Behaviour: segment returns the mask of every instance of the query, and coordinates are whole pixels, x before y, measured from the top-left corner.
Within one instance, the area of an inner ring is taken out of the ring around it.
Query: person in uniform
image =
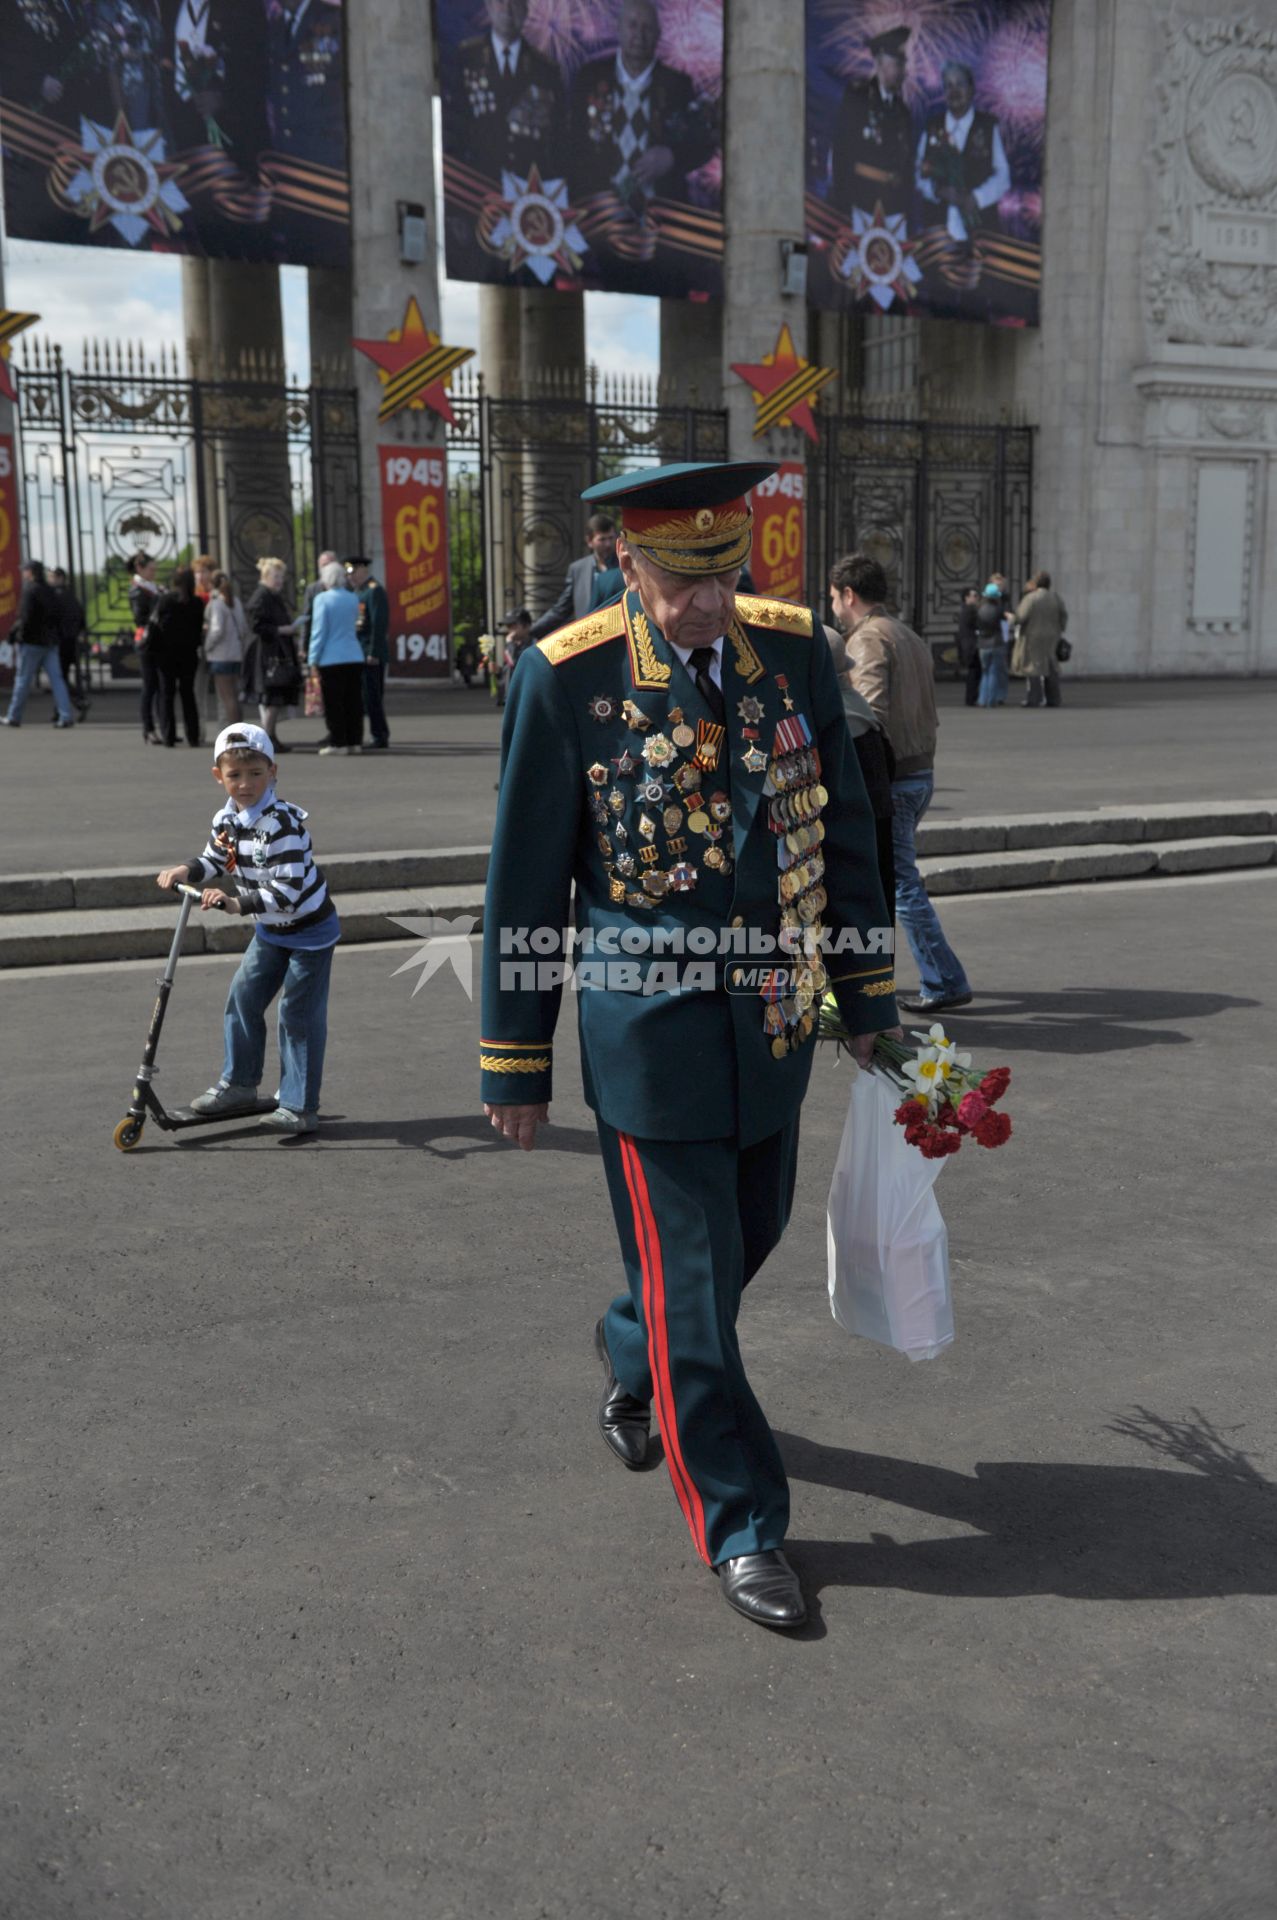
[[[384,702],[384,691],[389,662],[390,602],[385,586],[373,575],[370,559],[365,555],[347,556],[344,562],[349,588],[355,592],[359,602],[356,631],[364,650],[363,704],[370,731],[372,749],[388,750],[390,737]]]
[[[848,217],[855,208],[872,214],[879,204],[887,216],[912,214],[914,187],[914,138],[912,118],[902,96],[910,28],[902,25],[876,35],[868,44],[876,67],[872,78],[850,82],[844,93],[832,147],[831,205]]]
[[[342,11],[336,0],[269,0],[267,11],[267,61],[271,78],[269,108],[270,129],[275,148],[290,158],[344,170],[346,161]]]
[[[524,181],[535,164],[543,181],[560,178],[563,172],[560,140],[563,121],[563,86],[558,66],[523,38],[529,0],[488,0],[489,31],[463,41],[444,69],[443,113],[449,154],[497,183],[505,171]]]
[[[890,925],[876,867],[874,825],[850,741],[829,648],[809,610],[735,591],[753,537],[749,491],[776,470],[766,463],[663,467],[591,487],[584,500],[619,510],[624,597],[529,647],[511,686],[487,893],[480,1052],[482,1099],[493,1126],[523,1149],[533,1148],[553,1093],[553,1043],[563,980],[563,930],[575,885],[578,1004],[585,1096],[595,1113],[627,1283],[594,1329],[605,1381],[598,1419],[606,1445],[630,1469],[646,1464],[654,1404],[673,1485],[699,1557],[718,1574],[728,1604],[766,1626],[794,1628],[806,1617],[799,1581],[782,1553],[789,1517],[788,1483],[774,1438],[744,1371],[735,1328],[742,1290],[780,1241],[793,1199],[800,1107],[810,1074],[820,999],[829,983],[863,1062],[877,1030],[897,1030]]]

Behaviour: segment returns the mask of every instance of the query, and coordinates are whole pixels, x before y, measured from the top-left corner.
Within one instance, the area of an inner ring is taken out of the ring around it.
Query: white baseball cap
[[[268,733],[261,726],[240,722],[226,727],[217,736],[214,750],[215,762],[226,752],[236,748],[253,751],[274,763],[274,746]]]

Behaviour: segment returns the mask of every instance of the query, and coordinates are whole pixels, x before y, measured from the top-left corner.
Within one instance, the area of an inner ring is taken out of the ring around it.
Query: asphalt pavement
[[[683,1920],[684,1915],[956,1920],[1270,1920],[1277,1869],[1272,1787],[1277,1440],[1272,1387],[1270,1045],[1277,876],[1273,871],[944,902],[943,919],[979,993],[961,1028],[983,1063],[1011,1065],[1012,1142],[945,1167],[937,1191],[950,1228],[958,1341],[938,1362],[915,1367],[836,1328],[826,1306],[824,1206],[850,1070],[822,1051],[806,1110],[795,1220],[742,1312],[745,1356],[794,1480],[792,1555],[814,1609],[803,1634],[774,1636],[731,1615],[694,1553],[663,1469],[627,1476],[598,1438],[591,1326],[619,1277],[613,1231],[567,1018],[552,1129],[531,1157],[497,1143],[475,1109],[475,1011],[451,974],[414,993],[404,947],[348,949],[336,958],[322,1135],[297,1143],[229,1127],[113,1150],[152,999],[153,962],[2,976],[8,1132],[0,1915],[17,1920]],[[161,1095],[176,1105],[214,1076],[229,959],[184,962],[161,1055]],[[179,791],[167,783],[153,809],[121,759],[120,833],[166,824]],[[1074,729],[1082,763],[1112,694],[1041,722]],[[1148,690],[1138,709],[1172,734],[1191,706]],[[381,780],[395,767],[324,761],[306,775]],[[97,752],[92,726],[41,753]],[[1005,741],[1040,715],[984,715]],[[174,758],[151,750],[146,777],[175,782]]]
[[[928,820],[1156,802],[1262,798],[1272,793],[1275,681],[1066,681],[1063,708],[1023,711],[1015,682],[1005,709],[966,709],[957,683],[940,682],[941,727],[935,800]],[[53,732],[47,694],[32,700],[19,733],[0,730],[0,793],[4,824],[0,871],[11,874],[179,861],[198,847],[218,797],[207,751],[146,747],[141,740],[135,692],[116,689],[96,694],[87,723],[73,732]],[[391,689],[388,700],[392,748],[353,759],[314,756],[323,725],[319,720],[288,722],[283,733],[297,749],[281,762],[280,791],[308,809],[318,852],[358,852],[488,845],[493,825],[501,716],[484,691],[457,686]]]

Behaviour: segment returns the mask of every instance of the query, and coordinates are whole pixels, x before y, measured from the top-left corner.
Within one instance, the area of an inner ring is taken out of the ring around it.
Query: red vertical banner
[[[754,515],[753,546],[750,568],[756,590],[760,595],[805,604],[806,472],[803,462],[783,462],[776,473],[753,490]]]
[[[390,604],[388,674],[393,677],[449,678],[451,669],[451,621],[446,454],[444,447],[381,446],[378,450],[385,559],[385,584]]]
[[[7,685],[13,677],[14,661],[10,635],[17,617],[21,592],[20,545],[20,527],[14,437],[9,434],[0,434],[0,681]]]

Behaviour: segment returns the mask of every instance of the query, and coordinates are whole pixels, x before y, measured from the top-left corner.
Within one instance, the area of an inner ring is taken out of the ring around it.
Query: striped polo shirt
[[[271,787],[256,806],[241,813],[230,803],[215,814],[207,843],[200,856],[189,862],[190,884],[205,886],[220,874],[231,880],[244,914],[255,918],[264,937],[290,944],[294,935],[305,935],[331,921],[333,941],[339,937],[339,921],[321,869],[314,859],[305,810],[282,800]]]

